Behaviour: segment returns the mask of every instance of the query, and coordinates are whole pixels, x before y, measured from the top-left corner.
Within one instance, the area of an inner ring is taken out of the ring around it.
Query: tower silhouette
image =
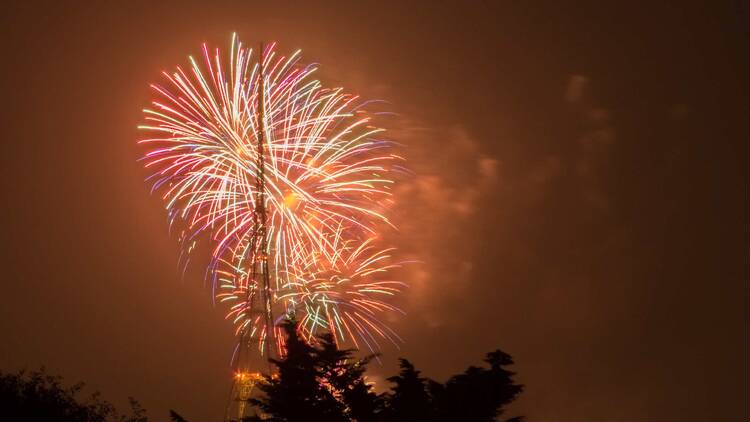
[[[247,323],[238,334],[237,352],[233,364],[234,371],[230,396],[225,415],[225,421],[235,420],[239,421],[244,417],[252,415],[252,411],[247,405],[247,401],[252,395],[257,384],[264,381],[262,375],[252,368],[251,352],[257,344],[264,359],[276,358],[278,353],[277,336],[273,311],[273,294],[268,259],[271,253],[268,238],[266,199],[265,160],[267,135],[266,130],[266,84],[264,70],[264,44],[260,42],[257,104],[255,117],[257,134],[257,152],[255,159],[256,174],[253,216],[253,233],[251,237],[248,258],[252,266],[249,276],[239,280],[244,284],[246,308],[244,317],[247,321],[263,319],[263,330],[257,332],[254,328],[257,324]]]

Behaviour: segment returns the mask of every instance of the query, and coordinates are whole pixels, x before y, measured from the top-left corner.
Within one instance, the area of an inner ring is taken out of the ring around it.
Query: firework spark
[[[202,235],[207,232],[211,245],[211,260],[207,273],[214,284],[218,301],[230,303],[229,317],[237,326],[238,332],[259,333],[261,341],[267,337],[263,319],[252,313],[252,303],[260,288],[249,270],[262,254],[271,260],[274,305],[285,313],[294,312],[309,335],[322,328],[333,331],[340,340],[361,338],[372,349],[375,335],[393,340],[398,337],[377,319],[379,313],[397,310],[384,299],[398,292],[400,283],[373,279],[393,268],[390,249],[376,249],[374,244],[381,228],[390,226],[386,213],[392,202],[392,167],[402,159],[392,152],[392,144],[380,138],[383,129],[373,126],[373,117],[363,106],[364,102],[339,88],[328,89],[312,76],[317,67],[301,63],[299,50],[288,57],[278,54],[272,44],[262,53],[262,67],[251,49],[244,48],[235,35],[228,56],[202,45],[202,65],[191,56],[189,68],[164,73],[165,85],[151,85],[158,97],[145,112],[146,124],[139,127],[150,134],[139,142],[150,148],[144,157],[145,166],[153,171],[149,180],[165,201],[171,226],[179,228],[184,256],[189,257]],[[259,196],[255,192],[258,175],[259,139],[264,141],[265,207],[268,217],[268,251],[255,251],[252,240],[258,224],[253,218]],[[261,114],[258,99],[264,98]]]

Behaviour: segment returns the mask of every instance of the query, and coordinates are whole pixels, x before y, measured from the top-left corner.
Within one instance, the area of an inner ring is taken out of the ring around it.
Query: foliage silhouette
[[[355,368],[356,364],[346,363],[351,360],[352,350],[338,350],[331,335],[318,337],[320,345],[316,348],[310,345],[297,334],[297,324],[293,321],[286,321],[283,327],[286,333],[286,355],[283,359],[270,361],[277,367],[277,374],[273,376],[265,376],[265,381],[257,387],[265,397],[251,399],[250,403],[258,407],[267,417],[263,419],[259,417],[248,418],[248,420],[264,420],[275,422],[302,421],[317,420],[335,422],[349,422],[351,409],[347,405],[346,399],[357,396],[350,391],[362,391],[360,385],[366,386],[362,377],[363,370]],[[363,405],[358,402],[356,406],[358,412],[362,411]]]
[[[344,422],[443,422],[463,420],[474,422],[496,422],[505,412],[506,406],[516,399],[523,390],[523,385],[513,383],[515,373],[505,368],[514,362],[509,355],[499,350],[487,354],[485,360],[490,368],[472,366],[462,373],[449,378],[444,384],[420,376],[420,372],[407,359],[400,359],[400,374],[387,379],[393,384],[389,392],[377,396],[365,379],[365,371],[373,356],[354,360],[354,350],[338,348],[332,335],[326,334],[316,337],[313,347],[301,338],[294,321],[286,321],[283,327],[287,337],[287,355],[280,360],[270,360],[277,369],[277,375],[264,375],[264,382],[257,386],[263,395],[249,400],[264,416],[246,417],[245,421],[296,422],[321,421]],[[515,417],[505,422],[519,422],[523,418]]]
[[[441,383],[425,378],[407,359],[400,359],[400,372],[386,380],[392,384],[388,392],[378,395],[366,381],[365,372],[374,355],[356,360],[353,349],[339,349],[333,336],[329,333],[315,337],[311,345],[301,337],[295,321],[286,321],[283,326],[286,336],[287,355],[271,362],[276,368],[275,375],[266,375],[257,388],[262,395],[249,399],[249,404],[256,407],[262,415],[244,418],[242,422],[304,422],[315,421],[338,422],[451,422],[459,421],[484,422],[499,421],[507,406],[523,392],[523,386],[514,382],[515,373],[506,368],[514,363],[511,356],[499,350],[486,354],[484,367],[473,366]],[[131,414],[121,415],[97,393],[83,400],[79,397],[84,386],[80,383],[69,387],[63,386],[61,377],[47,374],[43,369],[38,371],[9,374],[0,372],[0,420],[19,421],[109,422],[148,422],[145,411],[134,399],[130,398]],[[171,409],[169,418],[174,422],[188,422]],[[514,417],[504,422],[520,422],[522,417]]]
[[[486,355],[485,362],[491,365],[489,369],[471,366],[463,373],[452,377],[444,384],[430,382],[430,393],[435,404],[436,421],[454,421],[462,419],[478,422],[489,422],[496,421],[498,417],[504,413],[504,407],[516,399],[523,389],[522,385],[514,384],[512,379],[515,374],[504,367],[513,364],[512,357],[499,349]],[[517,422],[521,418],[514,418]]]
[[[94,393],[89,398],[82,400],[78,397],[85,386],[82,382],[69,387],[64,387],[60,376],[49,375],[43,367],[40,371],[20,371],[16,373],[0,373],[0,420],[17,421],[54,421],[77,422],[147,422],[145,411],[134,398],[129,398],[131,413],[127,415],[122,415],[117,412],[112,404],[101,399],[99,393]]]
[[[183,417],[173,410],[170,409],[169,414],[170,416],[170,420],[173,422],[188,422]]]
[[[392,392],[386,395],[388,421],[403,422],[409,421],[418,422],[425,422],[434,420],[435,416],[434,404],[432,398],[428,393],[427,388],[427,379],[420,377],[420,372],[407,360],[402,358],[400,360],[400,374],[386,379],[393,384]]]
[[[343,404],[346,420],[355,420],[359,422],[375,422],[379,420],[379,413],[382,406],[380,399],[374,392],[371,385],[366,383],[364,375],[367,365],[375,355],[371,355],[359,360],[354,359],[353,355],[356,350],[350,349],[342,350],[337,347],[334,337],[330,332],[318,337],[319,345],[315,353],[320,370],[319,379],[323,384],[327,385],[339,402]]]

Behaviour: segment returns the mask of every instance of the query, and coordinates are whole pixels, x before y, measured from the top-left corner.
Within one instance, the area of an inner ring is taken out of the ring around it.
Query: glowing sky
[[[182,62],[205,41],[226,46],[234,30],[246,41],[276,39],[285,50],[303,48],[306,60],[320,62],[323,80],[390,103],[395,115],[391,127],[417,176],[399,185],[394,239],[405,254],[425,262],[403,273],[413,283],[400,305],[409,315],[393,325],[407,341],[401,350],[384,349],[383,366],[374,368],[374,377],[393,372],[397,356],[409,357],[426,375],[439,379],[480,361],[483,354],[499,346],[513,356],[526,391],[512,410],[537,421],[744,420],[744,376],[748,374],[748,237],[747,140],[750,106],[748,9],[740,3],[723,7],[658,7],[643,5],[484,3],[442,5],[394,2],[290,3],[280,7],[258,7],[246,2],[186,6],[182,3],[125,2],[106,5],[7,5],[4,14],[3,118],[3,297],[0,309],[0,369],[44,364],[72,381],[84,380],[113,400],[136,396],[156,420],[166,420],[166,410],[173,407],[190,420],[214,420],[222,413],[230,383],[228,356],[234,341],[232,327],[213,306],[199,271],[188,272],[183,282],[176,267],[178,243],[169,236],[160,198],[148,195],[135,130],[151,94],[147,85],[164,69]]]

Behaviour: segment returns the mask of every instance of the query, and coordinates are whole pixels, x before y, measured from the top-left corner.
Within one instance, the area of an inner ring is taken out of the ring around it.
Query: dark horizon
[[[226,49],[233,31],[249,44],[276,39],[282,52],[300,48],[306,61],[320,63],[320,77],[364,97],[385,100],[398,116],[389,128],[418,176],[399,187],[395,239],[405,255],[423,262],[403,274],[411,286],[400,303],[407,315],[392,324],[405,341],[400,350],[384,343],[382,367],[371,365],[375,379],[395,372],[398,357],[407,357],[428,376],[439,380],[480,361],[485,353],[500,347],[514,357],[519,380],[527,389],[511,410],[533,420],[745,420],[744,378],[750,371],[745,356],[750,353],[748,301],[748,134],[750,130],[750,9],[739,1],[703,5],[603,4],[592,2],[566,7],[553,2],[527,4],[478,2],[441,4],[384,2],[290,3],[276,7],[238,2],[209,5],[136,2],[102,4],[35,2],[6,5],[1,19],[5,37],[3,123],[3,303],[0,307],[0,370],[45,366],[72,382],[82,380],[119,405],[130,395],[138,399],[154,420],[165,420],[171,407],[192,422],[221,418],[231,383],[229,360],[234,343],[233,328],[212,300],[199,268],[190,268],[183,280],[177,267],[178,242],[169,233],[162,203],[145,185],[137,127],[152,96],[148,85],[198,51],[203,42]]]

